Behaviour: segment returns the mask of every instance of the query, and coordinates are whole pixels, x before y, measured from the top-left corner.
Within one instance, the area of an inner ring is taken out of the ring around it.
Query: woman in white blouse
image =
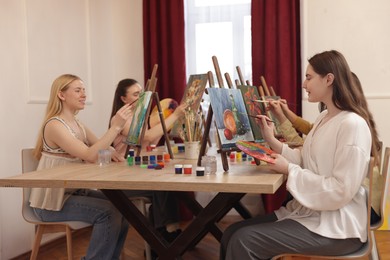
[[[332,255],[348,254],[359,249],[367,241],[366,194],[362,185],[368,169],[370,155],[377,156],[379,142],[373,119],[364,96],[356,87],[348,64],[343,55],[333,50],[317,54],[310,58],[303,87],[307,92],[309,102],[323,102],[327,108],[319,115],[305,141],[302,149],[292,149],[275,138],[273,134],[274,125],[266,120],[266,116],[259,116],[263,137],[274,151],[275,163],[270,168],[287,176],[287,188],[293,197],[287,204],[270,214],[243,221],[232,225],[225,231],[221,243],[221,259],[269,259],[278,254],[289,253]]]

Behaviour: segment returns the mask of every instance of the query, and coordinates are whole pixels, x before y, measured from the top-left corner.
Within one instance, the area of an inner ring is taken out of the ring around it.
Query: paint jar
[[[183,168],[184,174],[192,174],[192,165],[190,164],[186,164],[182,166],[184,167]]]
[[[205,174],[205,167],[197,167],[196,170],[196,176],[204,176]]]
[[[182,143],[178,143],[180,144],[177,144],[178,149],[178,153],[184,153],[185,151],[185,145]]]
[[[128,154],[127,160],[127,164],[128,166],[132,166],[134,163],[134,157],[133,157],[129,155]]]
[[[170,162],[170,154],[168,153],[164,153],[163,156],[165,164],[166,163]]]
[[[149,156],[142,156],[142,164],[148,164],[149,160]]]
[[[229,159],[230,157],[230,162],[235,162],[236,158],[236,154],[233,150],[231,153],[230,151]]]
[[[152,164],[156,164],[156,156],[154,155],[150,155],[149,158],[149,163]]]
[[[178,146],[174,145],[172,146],[171,147],[172,153],[174,154],[178,154],[179,153],[178,148]]]
[[[194,141],[196,142],[185,142],[184,147],[185,145],[185,159],[198,159],[198,158],[200,151],[200,142],[198,141]]]
[[[174,166],[175,170],[175,174],[182,174],[183,166],[182,164],[177,164]]]
[[[158,155],[157,156],[157,163],[162,162],[163,162],[163,156],[164,155],[160,154]]]
[[[243,162],[247,161],[247,154],[246,153],[242,153],[242,160]]]
[[[239,151],[237,151],[236,154],[236,160],[237,162],[241,162],[242,160],[242,153]]]
[[[141,157],[140,156],[136,156],[135,159],[135,165],[140,165],[141,163]]]
[[[129,153],[127,154],[131,157],[134,157],[135,153],[134,149],[129,149]]]

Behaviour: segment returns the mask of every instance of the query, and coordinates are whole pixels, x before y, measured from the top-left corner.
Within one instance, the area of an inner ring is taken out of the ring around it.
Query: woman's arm
[[[88,146],[79,139],[74,137],[69,131],[61,122],[54,120],[48,122],[44,130],[44,135],[45,139],[49,144],[53,144],[61,148],[68,153],[73,156],[79,158],[88,162],[95,162],[97,159],[98,151],[102,149],[107,149],[111,144],[117,135],[122,130],[123,126],[130,114],[128,106],[124,106],[124,107],[120,109],[114,117],[110,128],[99,140],[87,127],[86,130],[87,138],[90,143],[91,141],[91,146]]]
[[[142,141],[142,146],[145,147],[148,145],[153,144],[157,144],[163,135],[164,134],[163,129],[161,123],[159,123],[154,126],[146,131],[144,138]],[[188,105],[184,103],[178,106],[173,113],[164,120],[165,122],[166,130],[168,131],[173,127],[174,123],[182,117],[185,113],[185,109],[186,109]]]

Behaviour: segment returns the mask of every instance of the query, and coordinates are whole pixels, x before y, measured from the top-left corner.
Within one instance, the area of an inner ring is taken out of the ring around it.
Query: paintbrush
[[[250,101],[261,103],[269,103],[269,101],[267,100],[257,100],[253,99]]]
[[[139,100],[139,98],[137,98],[137,99],[130,103],[129,106],[133,105],[135,102]]]
[[[261,103],[268,103],[271,101],[267,100],[261,100],[251,99],[252,102]],[[288,102],[285,102],[281,101],[281,102],[292,106],[296,106],[296,104]],[[279,100],[274,100],[277,101]]]
[[[257,119],[261,119],[259,118],[255,115],[251,115],[246,113],[240,112],[238,113],[246,115],[249,117],[256,118]],[[276,123],[274,121],[266,118],[266,121],[269,122]]]

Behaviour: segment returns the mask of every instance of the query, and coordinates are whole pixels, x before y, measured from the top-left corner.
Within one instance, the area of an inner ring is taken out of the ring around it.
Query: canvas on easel
[[[214,88],[214,82],[213,75],[211,71],[208,72],[208,79],[210,87],[206,92],[210,98],[210,104],[205,125],[204,134],[205,138],[209,135],[212,122],[215,117],[214,123],[217,125],[218,120],[220,127],[216,126],[217,130],[217,134],[216,143],[218,148],[217,152],[221,154],[221,158],[223,169],[228,172],[229,168],[229,165],[227,157],[230,152],[239,150],[235,144],[235,140],[245,139],[245,137],[233,135],[232,130],[237,132],[237,122],[241,120],[239,119],[234,119],[234,115],[238,118],[238,114],[246,116],[245,122],[248,122],[244,126],[250,128],[249,118],[248,118],[240,90],[235,89],[237,96],[237,100],[241,99],[240,112],[236,106],[235,113],[226,112],[225,120],[223,118],[224,108],[217,108],[221,102],[219,92],[215,92],[215,97],[213,102],[210,93],[214,91],[232,91],[232,82],[229,75],[225,72],[225,76],[229,86],[229,89],[225,89],[223,80],[219,66],[217,57],[212,55],[212,59],[214,66],[219,87],[220,88]],[[205,154],[207,143],[207,139],[203,138],[197,165],[201,166],[201,157]],[[250,129],[249,132],[248,130],[249,140],[253,141],[253,135]],[[235,100],[233,95],[229,96],[223,99],[225,100]],[[219,110],[216,114],[214,110],[214,107]],[[224,121],[225,121],[228,127],[226,127]],[[222,123],[221,123],[221,115],[222,117]],[[223,136],[226,134],[225,139]],[[257,160],[256,163],[260,163]]]
[[[200,110],[200,106],[202,99],[207,83],[207,74],[194,74],[190,75],[185,91],[182,98],[181,103],[187,103],[187,111],[190,111],[195,114]],[[180,118],[174,125],[170,133],[171,136],[180,136],[179,133],[180,129],[184,123],[184,118]]]
[[[158,66],[159,65],[155,64],[153,69],[151,78],[147,82],[146,91],[143,92],[138,99],[130,126],[127,138],[124,142],[127,144],[127,148],[125,156],[127,156],[130,147],[136,147],[136,155],[139,156],[141,151],[142,145],[142,141],[147,128],[148,128],[147,119],[149,118],[153,99],[156,103],[160,118],[160,122],[162,127],[167,149],[170,156],[173,160],[173,155],[168,135],[158,94],[155,90],[156,86],[157,79],[155,77]]]
[[[240,140],[254,141],[249,119],[240,90],[236,89],[214,88],[210,88],[208,91],[210,98],[210,102],[213,109],[214,117],[222,149],[223,148],[235,147],[235,143]]]
[[[244,101],[245,105],[248,115],[253,115],[253,116],[266,114],[265,111],[264,103],[258,102],[261,99],[256,86],[242,85],[238,85],[237,88],[241,91]],[[260,125],[257,119],[253,117],[249,117],[249,119],[251,127],[255,141],[263,141],[263,137],[261,132]]]
[[[147,111],[150,105],[152,95],[152,91],[145,91],[140,94],[139,98],[134,110],[134,114],[131,122],[129,131],[125,142],[129,145],[132,146],[140,146],[141,144],[141,131],[143,128],[146,120],[145,120],[147,115]]]

